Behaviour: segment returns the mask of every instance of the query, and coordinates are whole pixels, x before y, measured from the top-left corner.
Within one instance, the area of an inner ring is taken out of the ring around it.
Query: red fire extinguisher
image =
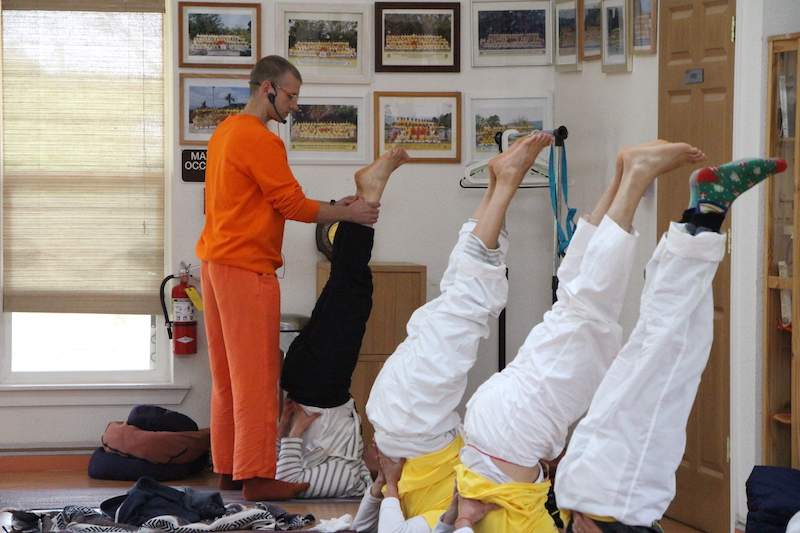
[[[186,290],[194,290],[189,281],[188,269],[182,269],[177,277],[171,274],[162,281],[161,288],[161,302],[169,337],[173,342],[173,352],[177,356],[191,355],[197,353],[197,331],[196,310]],[[178,279],[179,283],[173,287],[171,292],[172,308],[172,321],[170,319],[164,299],[164,289],[169,279]]]

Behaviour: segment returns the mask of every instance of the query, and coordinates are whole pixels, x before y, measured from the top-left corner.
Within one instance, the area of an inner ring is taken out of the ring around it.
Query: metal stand
[[[558,234],[558,226],[562,221],[563,215],[561,205],[563,198],[563,192],[560,185],[561,175],[560,159],[564,146],[564,142],[568,136],[568,129],[563,125],[549,132],[555,137],[554,148],[555,152],[554,157],[556,162],[555,169],[555,187],[557,203],[554,225],[553,272],[551,284],[552,290],[552,302],[555,303],[558,284],[557,272],[562,256],[559,249]],[[498,371],[502,370],[506,365],[506,309],[502,309],[498,319]],[[487,185],[470,183],[463,176],[459,182],[460,187],[466,189],[486,189]],[[540,184],[533,185],[521,185],[519,189],[547,189],[550,185]],[[502,153],[502,132],[498,132],[495,136],[495,141]],[[510,273],[506,267],[506,278]],[[526,135],[519,135],[510,140]],[[536,173],[540,172],[531,170]]]

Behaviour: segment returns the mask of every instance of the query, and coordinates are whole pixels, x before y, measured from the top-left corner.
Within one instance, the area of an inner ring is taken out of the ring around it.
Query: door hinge
[[[730,463],[731,459],[731,447],[730,436],[726,437],[726,458],[728,463]]]
[[[735,15],[731,17],[731,24],[730,37],[731,43],[735,43],[736,29],[736,22]]]

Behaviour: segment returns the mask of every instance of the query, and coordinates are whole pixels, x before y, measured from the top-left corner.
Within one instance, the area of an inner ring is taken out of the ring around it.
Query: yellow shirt
[[[398,485],[399,498],[404,515],[408,518],[415,516],[423,516],[430,527],[433,528],[441,516],[448,508],[452,499],[455,483],[455,467],[460,464],[459,452],[463,445],[463,440],[459,436],[443,449],[418,457],[407,460],[404,466]]]
[[[464,497],[498,505],[499,509],[489,512],[483,519],[473,526],[474,533],[556,533],[557,529],[545,506],[550,486],[550,480],[538,483],[510,483],[498,484],[470,470],[462,464],[455,468],[459,493]]]

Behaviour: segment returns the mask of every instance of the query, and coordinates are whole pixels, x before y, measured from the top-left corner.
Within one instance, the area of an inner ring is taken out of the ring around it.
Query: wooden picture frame
[[[658,0],[632,0],[633,4],[632,17],[632,39],[633,53],[636,55],[651,55],[657,53],[658,33]]]
[[[471,4],[471,54],[473,67],[529,66],[550,65],[553,61],[553,6],[551,0],[473,0]],[[505,32],[497,30],[505,27],[509,29]],[[524,40],[519,35],[530,36]]]
[[[632,35],[630,19],[631,9],[630,0],[602,0],[602,26],[603,30],[602,39],[602,73],[626,73],[632,71],[632,58],[631,41]]]
[[[460,2],[376,2],[374,9],[374,40],[375,72],[461,72]],[[435,33],[434,25],[449,26],[449,30]]]
[[[583,0],[556,0],[554,7],[554,13],[553,17],[554,23],[554,64],[557,71],[568,72],[576,72],[581,70],[583,41],[583,33],[580,28],[583,20]]]
[[[367,95],[351,96],[330,96],[318,91],[319,96],[302,95],[299,104],[300,110],[289,115],[286,125],[280,125],[280,134],[284,142],[290,163],[295,164],[318,164],[333,165],[345,164],[358,165],[366,163],[371,153],[368,143],[370,139],[368,129],[370,123],[368,119],[369,113]]]
[[[374,125],[373,129],[374,147],[374,158],[378,157],[393,146],[405,147],[411,158],[410,163],[461,163],[462,129],[462,96],[460,92],[375,92],[373,94],[373,105]]]
[[[182,2],[178,2],[178,18],[179,66],[186,68],[224,68],[251,69],[260,58],[261,52],[260,40],[261,26],[261,3]],[[245,30],[245,36],[241,36],[241,30]]]
[[[600,60],[602,55],[602,0],[583,0],[581,28],[581,61],[585,62],[588,61]]]
[[[276,51],[300,69],[305,83],[371,83],[372,42],[371,27],[373,22],[371,4],[342,3],[330,4],[292,2],[276,4]],[[325,22],[325,35],[317,41],[301,41],[302,47],[298,45],[298,34],[314,34],[314,23]]]
[[[245,75],[217,74],[194,74],[180,73],[179,99],[180,145],[206,145],[218,124],[228,116],[236,114],[246,105],[250,95],[249,76]]]

